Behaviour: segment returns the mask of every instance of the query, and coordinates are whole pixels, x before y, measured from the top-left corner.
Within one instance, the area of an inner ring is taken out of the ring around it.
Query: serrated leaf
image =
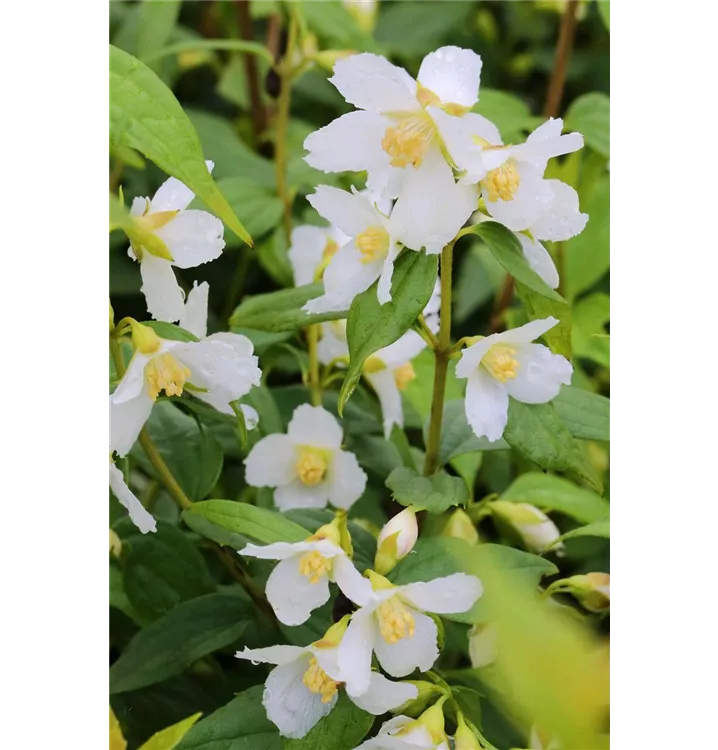
[[[393,470],[386,480],[386,486],[392,491],[394,499],[402,505],[407,506],[412,505],[417,510],[425,510],[431,513],[442,513],[450,507],[458,505],[465,505],[469,497],[469,491],[463,479],[451,476],[442,471],[428,477],[423,477],[414,469],[403,466]]]
[[[252,239],[236,216],[207,169],[198,134],[172,92],[149,67],[131,55],[110,44],[110,141],[113,145],[133,148],[155,163],[161,169],[184,183],[241,239],[251,245]]]
[[[234,643],[247,627],[252,610],[248,599],[234,594],[212,593],[183,603],[136,635],[111,668],[110,673],[110,693],[119,693],[138,689],[167,679],[182,672],[191,664],[205,655]]]
[[[571,309],[568,303],[562,298],[558,300],[545,297],[523,284],[517,282],[516,287],[517,291],[530,320],[543,319],[552,316],[559,321],[553,328],[541,335],[552,351],[565,357],[570,361],[572,357],[572,326]]]
[[[434,288],[438,272],[438,256],[406,250],[396,262],[392,278],[392,299],[382,306],[377,299],[377,282],[353,299],[347,320],[347,338],[350,355],[350,363],[340,393],[338,407],[340,414],[360,379],[364,363],[371,354],[395,341],[408,330],[429,301]]]
[[[577,131],[582,134],[587,145],[607,159],[610,157],[610,101],[609,96],[601,92],[591,92],[581,96],[574,100],[566,113],[565,120],[565,131]]]
[[[346,695],[342,694],[333,710],[327,716],[322,718],[314,728],[302,739],[294,739],[284,740],[284,750],[354,750],[370,730],[374,721],[374,717],[356,706]]]
[[[197,713],[156,733],[146,742],[138,750],[173,750],[185,735],[203,714]]]
[[[604,396],[587,391],[574,386],[564,386],[557,397],[552,402],[554,408],[559,417],[566,425],[574,436],[581,439],[609,442],[610,438],[610,400]]]

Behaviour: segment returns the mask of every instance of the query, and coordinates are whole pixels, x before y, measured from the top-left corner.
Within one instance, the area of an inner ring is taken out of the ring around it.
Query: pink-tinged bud
[[[418,526],[415,512],[412,507],[408,507],[395,516],[382,528],[377,541],[377,549],[374,567],[377,572],[383,575],[392,570],[398,561],[402,559],[414,548],[418,535]]]

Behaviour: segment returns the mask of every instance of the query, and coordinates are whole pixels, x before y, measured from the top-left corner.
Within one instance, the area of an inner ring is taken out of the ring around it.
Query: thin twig
[[[256,144],[259,142],[266,126],[266,115],[262,99],[257,64],[254,56],[244,52],[243,57],[246,77],[250,98],[251,108],[250,112]],[[246,41],[253,42],[253,28],[250,13],[250,0],[237,0],[237,17],[241,38]]]

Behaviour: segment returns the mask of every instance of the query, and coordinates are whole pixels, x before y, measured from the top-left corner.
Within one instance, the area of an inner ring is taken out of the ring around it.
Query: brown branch
[[[557,45],[554,66],[549,85],[543,113],[545,117],[556,117],[559,112],[565,84],[566,74],[574,43],[578,6],[578,0],[568,0],[562,18]]]
[[[250,97],[251,109],[250,114],[256,143],[258,143],[266,125],[266,114],[262,100],[256,58],[247,52],[243,56],[246,78]],[[241,36],[244,41],[254,41],[252,22],[249,10],[250,0],[237,0],[237,19]]]

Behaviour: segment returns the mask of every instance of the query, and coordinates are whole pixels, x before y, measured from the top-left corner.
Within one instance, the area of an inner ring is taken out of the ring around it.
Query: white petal
[[[430,581],[413,583],[402,587],[400,597],[419,609],[440,614],[461,613],[468,611],[483,593],[483,587],[479,579],[474,576],[461,573],[457,573]]]
[[[354,695],[347,690],[350,698],[359,708],[374,715],[381,715],[418,696],[418,689],[413,684],[390,681],[382,675],[376,672],[372,672],[369,688],[366,692],[360,695]]]
[[[477,207],[478,195],[474,186],[455,184],[452,171],[437,147],[432,147],[419,168],[406,168],[400,196],[395,204],[390,220],[392,236],[401,241],[409,248],[419,251],[423,246],[431,253],[438,253],[456,234]]]
[[[409,330],[393,343],[377,351],[374,355],[392,367],[396,367],[408,362],[420,354],[427,347],[426,343],[416,331]],[[426,316],[426,307],[424,313]]]
[[[532,342],[539,337],[558,324],[558,320],[552,316],[549,317],[530,321],[522,326],[512,329],[503,332],[495,335],[495,340],[499,342],[514,344],[527,344]]]
[[[510,201],[499,200],[491,201],[488,197],[487,191],[482,191],[487,210],[491,216],[515,232],[522,231],[532,226],[549,207],[553,199],[553,191],[537,170],[532,165],[517,163],[516,168],[519,175],[519,183],[518,188]]]
[[[278,619],[284,624],[292,626],[300,625],[310,618],[312,611],[326,603],[330,597],[328,576],[324,574],[313,584],[307,576],[300,573],[300,562],[301,556],[293,556],[279,562],[268,578],[265,591],[267,599],[272,606]]]
[[[373,112],[398,112],[419,110],[420,106],[416,98],[416,83],[406,71],[392,64],[384,57],[369,53],[362,53],[338,60],[334,67],[334,75],[329,79],[348,102],[359,108]]]
[[[251,556],[259,559],[284,560],[311,551],[319,551],[324,557],[331,558],[344,555],[342,549],[326,539],[312,541],[306,541],[295,543],[280,542],[264,545],[247,544],[239,553],[244,556]]]
[[[375,623],[376,632],[374,648],[377,658],[384,671],[395,677],[403,677],[409,674],[417,668],[421,671],[428,671],[432,667],[439,655],[437,643],[437,626],[431,617],[412,609],[411,613],[415,623],[415,631],[412,637],[405,637],[392,644],[387,642],[378,631],[378,623]]]
[[[465,410],[467,421],[477,437],[485,436],[489,441],[494,442],[502,437],[508,418],[508,394],[504,384],[496,380],[487,372],[480,367],[468,377],[465,401]]]
[[[348,510],[354,502],[361,497],[366,487],[367,477],[365,473],[361,468],[354,454],[346,451],[336,450],[328,468],[326,480],[329,494],[329,501],[334,507]]]
[[[152,199],[150,213],[173,210],[185,210],[194,198],[194,193],[186,186],[174,177],[170,177],[159,188]],[[213,161],[206,160],[205,163],[210,173],[212,172],[214,165]]]
[[[582,232],[589,218],[587,214],[580,212],[578,194],[572,187],[558,180],[545,180],[544,183],[552,190],[552,199],[547,209],[530,228],[533,235],[538,239],[553,241],[565,241]]]
[[[354,694],[364,694],[369,687],[371,678],[371,657],[375,635],[374,623],[375,615],[372,607],[363,607],[352,615],[351,620],[338,648],[338,665],[342,676],[349,690]]]
[[[516,378],[506,382],[505,386],[509,396],[523,403],[534,404],[546,403],[556,397],[560,391],[562,384],[570,385],[573,369],[567,359],[560,355],[552,353],[547,347],[539,344],[526,344],[519,348],[515,356],[519,364]]]
[[[313,283],[316,271],[323,258],[323,252],[328,240],[326,228],[308,225],[294,227],[291,234],[291,244],[288,251],[288,257],[293,270],[295,287]]]
[[[111,401],[118,404],[134,399],[145,391],[144,374],[144,370],[150,358],[136,350],[132,357],[124,374],[111,397]]]
[[[142,282],[141,291],[145,297],[148,310],[154,319],[169,322],[175,322],[179,320],[184,312],[184,295],[176,279],[172,264],[167,260],[152,255],[145,250],[140,267]]]
[[[220,220],[207,212],[199,210],[188,210],[181,212],[164,226],[156,230],[156,234],[165,242],[173,258],[172,264],[180,268],[192,268],[215,259],[219,257],[225,245],[223,238],[224,227]]]
[[[396,383],[393,370],[388,368],[374,373],[365,373],[365,377],[373,387],[379,399],[382,412],[385,439],[389,439],[393,426],[403,427],[403,411],[401,393]]]
[[[563,123],[561,118],[551,118],[534,130],[528,137],[526,143],[517,146],[515,150],[517,157],[523,160],[530,161],[540,169],[541,173],[545,171],[547,163],[550,158],[574,152],[582,148],[584,144],[583,136],[578,133],[561,134]]]
[[[118,403],[110,399],[110,449],[114,451],[121,456],[127,455],[138,438],[139,434],[151,413],[154,402],[143,390],[137,397]]]
[[[198,285],[195,281],[193,288],[189,293],[185,302],[184,311],[179,321],[179,326],[192,333],[200,339],[206,338],[207,332],[208,302],[209,289],[209,285],[206,281]]]
[[[247,430],[252,430],[256,428],[259,422],[259,416],[256,410],[250,406],[244,404],[240,404],[240,408],[243,414]]]
[[[301,445],[332,449],[337,449],[341,446],[342,438],[342,427],[336,418],[328,411],[320,406],[312,406],[308,404],[301,404],[295,410],[288,426],[287,435],[295,445]]]
[[[109,479],[109,484],[112,491],[118,500],[127,510],[132,521],[135,525],[143,534],[156,531],[156,521],[152,516],[142,505],[138,499],[132,492],[124,480],[122,472],[110,460]]]
[[[248,485],[256,487],[274,487],[287,485],[296,478],[296,471],[295,466],[297,459],[296,447],[286,435],[280,434],[271,434],[259,440],[250,452],[245,460],[245,478]]]
[[[326,481],[313,486],[306,486],[300,480],[296,479],[290,483],[279,487],[275,490],[274,497],[275,504],[279,510],[283,511],[300,508],[325,508],[329,497],[328,485]]]
[[[482,64],[481,58],[473,51],[452,46],[444,46],[427,55],[423,60],[417,77],[421,85],[435,93],[444,104],[455,103],[469,108],[477,102]]]
[[[356,604],[362,606],[371,600],[372,596],[372,586],[368,579],[364,577],[360,574],[346,555],[338,555],[333,559],[332,574],[333,579],[337,584],[344,595]]]
[[[323,645],[319,646],[315,643],[310,646],[310,650],[316,659],[320,667],[325,671],[328,676],[337,681],[343,682],[338,664],[338,647],[327,647]]]
[[[206,337],[206,341],[213,342],[218,341],[228,345],[233,349],[236,357],[253,357],[251,364],[256,364],[257,360],[253,355],[254,350],[252,341],[246,336],[225,331],[221,331]]]
[[[524,234],[518,232],[516,235],[521,244],[524,256],[530,266],[542,279],[550,288],[555,289],[559,286],[560,281],[557,269],[551,256],[543,245],[537,240],[532,240]]]
[[[325,220],[338,227],[348,236],[354,238],[370,226],[383,226],[385,220],[373,208],[368,197],[325,185],[319,185],[313,194],[307,196],[308,201]]]
[[[377,287],[377,298],[380,304],[384,305],[392,299],[391,294],[392,279],[395,261],[400,249],[398,244],[392,240],[386,257],[383,263],[382,268]]]
[[[235,658],[250,660],[253,664],[264,663],[279,665],[289,664],[300,659],[308,653],[307,649],[302,647],[287,645],[277,645],[269,647],[254,649],[250,649],[246,647],[241,651],[235,653]]]
[[[346,337],[346,320],[338,320],[321,324],[321,337],[318,343],[317,350],[319,361],[323,364],[328,364],[333,360],[343,357],[349,357],[349,352]]]
[[[309,665],[310,655],[294,662],[276,667],[270,674],[267,679],[263,696],[263,702],[268,718],[279,728],[281,736],[298,739],[305,736],[316,724],[320,719],[330,713],[336,703],[338,693],[329,701],[323,704],[321,694],[312,692],[303,684],[303,677]]]

